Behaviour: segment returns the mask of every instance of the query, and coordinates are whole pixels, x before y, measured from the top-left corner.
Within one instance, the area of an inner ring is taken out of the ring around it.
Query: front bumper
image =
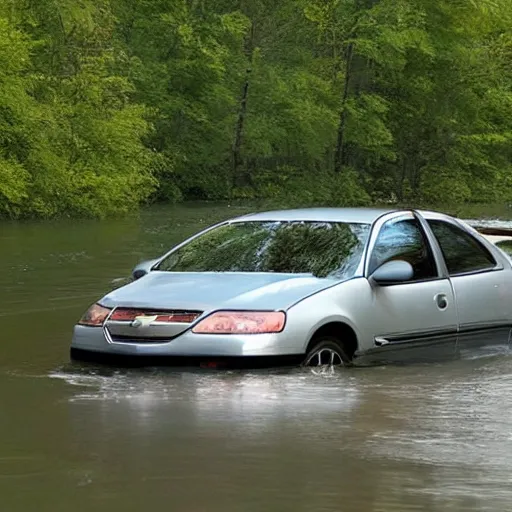
[[[144,342],[138,343],[112,342],[108,340],[102,328],[76,325],[74,329],[71,350],[82,351],[111,355],[163,357],[174,356],[199,357],[199,356],[220,357],[282,356],[301,354],[304,350],[302,340],[291,341],[284,332],[276,334],[237,335],[215,335],[195,334],[190,331],[185,332],[172,340],[161,343],[150,343]]]

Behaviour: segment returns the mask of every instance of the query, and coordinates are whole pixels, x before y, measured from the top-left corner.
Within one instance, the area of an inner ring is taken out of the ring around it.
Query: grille
[[[130,344],[151,343],[156,344],[169,342],[184,332],[202,313],[201,311],[181,310],[169,310],[133,308],[116,308],[111,315],[108,320],[105,327],[108,335],[113,342]]]
[[[171,337],[146,337],[142,336],[138,337],[134,336],[112,335],[109,330],[112,341],[117,343],[138,344],[144,343],[145,344],[156,344],[169,342],[173,340],[177,336]]]
[[[191,323],[199,317],[203,311],[172,310],[159,310],[127,308],[116,308],[110,317],[108,321],[125,322],[133,322],[136,318],[144,317],[149,318],[156,317],[153,321],[161,323]]]

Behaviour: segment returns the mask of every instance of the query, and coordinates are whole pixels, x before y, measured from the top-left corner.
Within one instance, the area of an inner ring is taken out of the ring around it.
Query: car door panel
[[[461,347],[471,347],[489,344],[504,344],[509,343],[509,336],[511,325],[512,283],[511,273],[507,270],[500,270],[477,274],[453,277],[452,281],[458,306],[459,326],[459,336],[458,340]]]
[[[373,352],[380,357],[385,355],[386,359],[396,361],[403,358],[412,359],[437,359],[444,354],[452,354],[456,351],[457,329],[457,312],[452,288],[448,279],[380,287],[376,285],[373,290],[373,314],[377,328],[373,341],[375,348]],[[442,310],[439,306],[437,299],[439,295],[445,296],[447,305]]]
[[[509,343],[512,320],[512,276],[509,264],[505,264],[488,248],[471,233],[455,222],[441,219],[431,219],[427,222],[438,242],[444,258],[456,298],[459,327],[458,344],[460,348],[466,348],[489,344],[504,344]]]
[[[457,314],[454,295],[448,279],[380,287],[375,285],[373,294],[374,298],[374,311],[380,319],[378,336],[387,339],[390,343],[396,341],[405,341],[422,337],[428,337],[430,333],[434,335],[448,331],[457,333]],[[445,308],[441,309],[436,298],[440,295],[444,296],[447,304]]]
[[[371,356],[380,362],[389,360],[436,359],[440,357],[441,353],[455,354],[458,327],[457,310],[452,286],[448,278],[441,275],[439,262],[435,257],[423,227],[416,217],[411,214],[383,222],[372,246],[367,272],[371,294],[372,323],[374,327],[372,347],[366,356]],[[414,274],[411,282],[380,286],[371,279],[372,272],[385,262],[396,259],[408,261],[413,266]]]

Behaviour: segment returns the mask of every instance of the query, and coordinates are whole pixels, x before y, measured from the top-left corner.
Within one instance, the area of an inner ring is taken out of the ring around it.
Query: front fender
[[[358,350],[368,349],[372,339],[371,328],[371,322],[360,323],[354,320],[361,317],[361,312],[368,308],[368,304],[364,304],[368,300],[369,284],[366,278],[356,278],[320,292],[310,297],[306,298],[289,309],[287,313],[287,330],[291,336],[300,341],[302,352],[306,351],[307,346],[317,330],[328,323],[339,322],[348,325],[356,334],[358,345]]]
[[[357,340],[359,340],[361,335],[358,331],[357,327],[352,320],[345,315],[339,314],[333,314],[323,318],[319,321],[313,326],[312,326],[307,335],[306,343],[304,347],[305,351],[309,343],[317,331],[324,326],[331,323],[342,323],[349,326],[353,330],[356,335]]]

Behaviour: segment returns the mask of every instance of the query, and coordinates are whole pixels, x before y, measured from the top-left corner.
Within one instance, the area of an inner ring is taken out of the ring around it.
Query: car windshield
[[[352,224],[336,222],[284,222],[280,221],[266,222],[249,221],[224,224],[206,232],[171,253],[157,266],[155,270],[178,272],[262,272],[308,274],[318,277],[330,277],[338,279],[349,278],[354,275],[361,259],[370,228],[368,224]]]

